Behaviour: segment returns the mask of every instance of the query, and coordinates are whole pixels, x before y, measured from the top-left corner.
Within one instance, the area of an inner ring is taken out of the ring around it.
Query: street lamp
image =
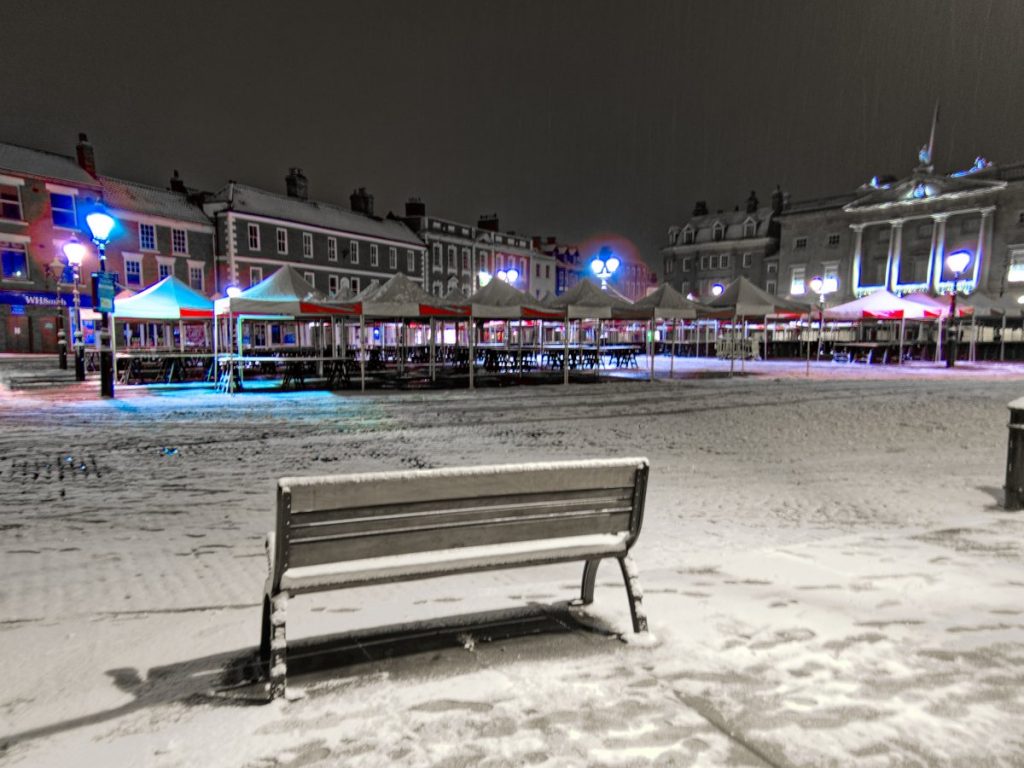
[[[826,294],[831,293],[835,282],[834,280],[827,280],[820,276],[813,276],[809,282],[810,290],[817,295],[818,299],[819,317],[819,333],[817,341],[816,363],[820,361],[822,346],[824,311],[825,307],[825,298]],[[810,369],[810,345],[808,341],[807,352],[806,373],[809,377]]]
[[[63,245],[62,250],[73,272],[73,299],[74,317],[73,344],[75,364],[75,379],[80,382],[85,380],[85,372],[83,338],[81,322],[79,283],[80,267],[84,259],[87,248],[73,235],[72,239]]]
[[[947,345],[947,352],[946,367],[951,368],[955,366],[959,333],[953,324],[956,318],[956,301],[959,279],[970,263],[972,254],[966,250],[958,250],[949,254],[946,259],[946,265],[953,274],[953,288],[951,296],[949,327],[949,341]]]
[[[100,274],[106,274],[106,263],[105,250],[116,221],[100,204],[85,217],[93,242],[97,247],[99,255]],[[114,398],[113,362],[108,329],[108,312],[101,312],[100,347],[101,396]]]
[[[607,282],[613,275],[620,265],[620,260],[616,257],[608,246],[603,246],[597,256],[590,264],[592,272],[601,280],[601,286],[602,290],[606,290],[607,286]]]
[[[711,290],[712,296],[717,297],[721,295],[724,291],[724,286],[720,283],[716,283],[711,286]]]
[[[506,270],[502,269],[498,270],[496,276],[501,280],[509,284],[515,283],[518,279],[519,273],[517,269],[513,267]]]

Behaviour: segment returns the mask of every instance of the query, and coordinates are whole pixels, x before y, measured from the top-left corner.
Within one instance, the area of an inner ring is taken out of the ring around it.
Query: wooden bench
[[[502,568],[576,561],[584,562],[580,604],[592,603],[598,565],[604,557],[618,559],[626,587],[634,632],[648,630],[636,568],[629,553],[641,529],[649,464],[646,458],[621,458],[310,477],[283,478],[278,481],[276,530],[267,535],[268,574],[263,605],[260,655],[269,677],[271,698],[284,694],[287,670],[286,617],[289,595]]]

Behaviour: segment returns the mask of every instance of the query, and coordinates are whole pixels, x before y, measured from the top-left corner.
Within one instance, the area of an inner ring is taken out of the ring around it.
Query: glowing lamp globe
[[[69,265],[76,268],[82,265],[87,250],[86,246],[74,237],[63,245],[62,249],[64,254],[67,259]]]
[[[86,223],[90,231],[93,240],[99,243],[106,243],[109,239],[116,222],[114,218],[101,208],[90,213],[86,217]]]
[[[592,271],[596,274],[600,274],[604,267],[604,263],[600,259],[596,259],[590,264]]]
[[[971,260],[971,253],[966,250],[959,250],[951,253],[947,256],[946,261],[947,266],[954,274],[959,275],[965,271]]]
[[[811,277],[809,284],[810,288],[814,293],[821,294],[823,290],[824,286],[824,281],[822,277],[818,276]]]
[[[605,267],[609,273],[613,273],[617,270],[620,265],[620,260],[616,257],[613,256],[605,260]]]
[[[238,286],[232,285],[226,288],[226,295],[230,298],[234,298],[240,295],[242,291]]]
[[[712,295],[716,297],[721,295],[724,291],[724,287],[721,283],[716,283],[711,287],[711,291]]]
[[[505,275],[504,280],[509,283],[513,283],[517,281],[519,274],[518,269],[512,268],[505,271]]]
[[[487,271],[481,270],[478,274],[478,281],[480,286],[483,287],[487,285],[491,281],[492,277]]]

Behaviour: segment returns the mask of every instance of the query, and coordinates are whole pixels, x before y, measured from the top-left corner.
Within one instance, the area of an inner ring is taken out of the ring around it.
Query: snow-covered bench
[[[269,674],[271,698],[284,694],[286,675],[286,614],[289,595],[484,570],[573,561],[585,561],[580,604],[592,603],[597,568],[602,558],[617,557],[625,580],[634,631],[648,630],[637,573],[629,552],[641,529],[649,465],[646,458],[621,458],[310,477],[283,478],[278,481],[276,530],[266,537],[269,573],[265,588],[260,655]]]

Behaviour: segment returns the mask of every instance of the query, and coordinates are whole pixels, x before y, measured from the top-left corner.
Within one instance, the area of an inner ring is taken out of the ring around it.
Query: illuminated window
[[[807,247],[807,237],[799,237],[794,239],[794,249],[803,249]]]
[[[277,252],[278,254],[287,255],[288,251],[288,243],[287,230],[283,228],[277,228],[276,233],[276,240]]]
[[[397,248],[393,247],[389,247],[389,269],[396,270],[398,265]]]
[[[801,295],[805,293],[805,266],[791,267],[791,272],[790,295]]]
[[[333,237],[329,237],[327,243],[327,256],[329,261],[338,261],[337,244],[337,240]]]
[[[52,213],[52,219],[54,226],[71,229],[77,228],[77,220],[75,212],[75,197],[69,194],[55,193],[51,193],[50,197]]]
[[[188,253],[188,247],[187,232],[182,229],[172,229],[172,252],[175,254],[181,254],[183,255]]]
[[[124,257],[125,284],[129,286],[138,286],[142,285],[141,262],[139,258]]]
[[[5,184],[0,184],[0,218],[8,220],[18,221],[22,221],[22,211],[20,199],[20,190],[18,186]]]
[[[259,283],[263,280],[263,271],[262,267],[250,267],[250,281],[249,283],[250,287]]]
[[[190,266],[189,271],[189,284],[192,289],[202,292],[204,289],[204,277],[202,267],[194,266]]]
[[[359,264],[359,241],[350,241],[350,248],[349,250],[350,260],[352,264]]]
[[[370,244],[370,265],[374,267],[379,266],[379,250],[377,244]]]
[[[155,225],[139,223],[139,245],[142,250],[156,251],[156,234]]]
[[[1007,274],[1007,281],[1017,283],[1024,282],[1024,249],[1019,250],[1014,250],[1010,252],[1010,262]],[[6,263],[5,265],[5,277],[6,275]]]
[[[302,235],[302,240],[303,258],[313,258],[313,237],[311,233],[304,232]]]
[[[4,241],[0,241],[0,264],[2,264],[2,278],[9,280],[29,280],[28,270],[27,247],[23,244]]]
[[[248,225],[248,243],[250,251],[260,251],[260,232],[258,224],[250,223]]]
[[[838,262],[825,262],[822,266],[823,290],[828,293],[834,293],[838,291],[840,283],[839,278],[839,266]]]

